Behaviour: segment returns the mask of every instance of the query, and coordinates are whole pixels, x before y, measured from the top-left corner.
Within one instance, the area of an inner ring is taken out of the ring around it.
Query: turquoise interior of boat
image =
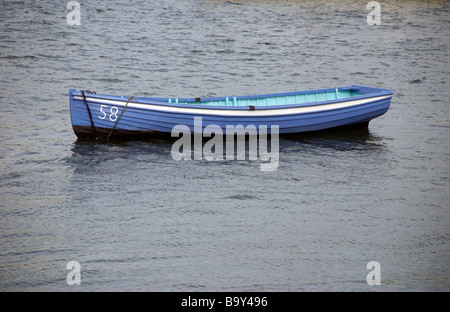
[[[181,99],[173,98],[167,99],[168,103],[187,104],[193,104],[209,106],[263,106],[284,105],[301,104],[315,102],[332,100],[349,98],[354,96],[362,95],[354,90],[340,90],[336,89],[332,91],[327,91],[306,93],[304,92],[296,94],[291,93],[287,94],[278,94],[262,96],[229,97],[215,98],[189,99]]]

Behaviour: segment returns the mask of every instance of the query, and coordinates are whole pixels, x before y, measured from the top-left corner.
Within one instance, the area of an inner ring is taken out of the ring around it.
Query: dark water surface
[[[81,26],[68,26],[66,2],[24,0],[2,2],[0,13],[0,197],[0,290],[5,291],[357,291],[450,291],[449,196],[450,126],[449,93],[449,4],[445,1],[381,1],[381,26],[368,26],[366,1],[236,1],[204,0],[127,1],[120,4],[110,1],[81,2]],[[174,161],[170,155],[171,143],[160,139],[106,144],[78,142],[71,128],[68,93],[69,87],[121,95],[187,97],[247,95],[358,84],[393,89],[394,95],[389,113],[371,122],[368,131],[352,131],[284,137],[280,141],[280,163],[277,171],[261,172],[259,161]],[[72,260],[81,263],[81,286],[67,286],[67,263]],[[379,261],[381,268],[381,286],[369,286],[366,281],[368,261]]]

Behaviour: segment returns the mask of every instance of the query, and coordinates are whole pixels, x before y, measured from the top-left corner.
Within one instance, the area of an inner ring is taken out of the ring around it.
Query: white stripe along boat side
[[[214,107],[209,108],[187,107],[178,107],[166,105],[145,104],[130,102],[127,106],[135,108],[159,111],[188,114],[201,115],[239,116],[274,116],[296,114],[316,112],[345,108],[364,104],[387,99],[393,97],[390,95],[388,96],[381,96],[363,99],[347,101],[342,101],[329,104],[319,104],[307,106],[288,108],[260,108],[256,110],[246,110],[242,109],[238,110],[230,108],[231,109],[214,109]],[[123,101],[111,100],[87,97],[87,101],[96,103],[113,105],[118,106],[125,106],[127,100]],[[82,98],[77,96],[76,96],[76,98]]]

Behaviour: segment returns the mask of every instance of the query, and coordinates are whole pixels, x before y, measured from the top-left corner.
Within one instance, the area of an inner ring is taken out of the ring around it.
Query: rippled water
[[[109,1],[81,2],[81,26],[68,26],[66,2],[25,0],[4,2],[0,11],[0,165],[0,290],[5,291],[142,291],[410,291],[449,291],[449,145],[449,6],[447,1],[381,1],[381,26],[369,26],[365,20],[369,11],[364,1],[236,1],[206,0],[130,1],[119,4]],[[69,87],[121,95],[189,97],[244,95],[330,87],[357,84],[393,89],[394,95],[389,113],[371,122],[368,131],[352,131],[283,137],[280,141],[280,166],[275,172],[260,172],[258,161],[174,161],[170,155],[171,142],[160,139],[109,144],[78,142],[71,128],[68,95]],[[81,263],[81,286],[67,286],[67,263],[73,260]],[[381,286],[367,286],[368,261],[379,261],[381,269]]]

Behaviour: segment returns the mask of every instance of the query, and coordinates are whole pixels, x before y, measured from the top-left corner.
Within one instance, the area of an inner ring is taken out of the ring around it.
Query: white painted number
[[[106,118],[107,115],[103,110],[104,107],[107,108],[107,105],[101,105],[100,110],[100,112],[104,114],[103,116],[99,116],[99,119],[103,119],[102,120]]]
[[[118,108],[114,106],[112,107],[111,107],[110,111],[111,115],[110,113],[109,119],[113,122],[117,120],[117,118]]]
[[[118,107],[114,106],[112,106],[109,110],[109,120],[113,122],[117,120],[118,116],[117,115],[119,111]],[[103,115],[99,115],[98,118],[104,120],[108,115],[104,110],[104,109],[108,109],[108,106],[106,105],[101,105],[100,108],[100,113],[104,114]]]

